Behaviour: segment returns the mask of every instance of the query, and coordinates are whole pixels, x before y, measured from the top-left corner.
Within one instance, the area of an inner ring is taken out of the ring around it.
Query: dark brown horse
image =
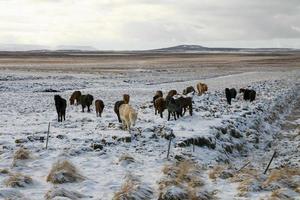
[[[103,101],[101,100],[97,100],[95,101],[96,115],[97,117],[101,117],[104,107],[105,106]]]
[[[130,95],[126,94],[123,95],[123,100],[119,101],[116,102],[114,106],[114,111],[116,114],[118,118],[118,121],[121,123],[122,122],[120,116],[119,109],[122,104],[128,104],[130,100]]]
[[[55,95],[54,97],[55,105],[58,117],[58,122],[62,122],[62,120],[65,120],[65,116],[67,104],[67,101],[60,96],[59,95]]]

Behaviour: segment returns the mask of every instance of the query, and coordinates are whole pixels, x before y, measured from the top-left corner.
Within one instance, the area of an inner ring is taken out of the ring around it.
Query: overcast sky
[[[300,48],[300,0],[164,0],[45,0],[0,0],[0,44],[20,44],[45,45],[53,48],[60,45],[75,45],[92,46],[98,49],[148,49],[183,44],[195,44],[214,47],[224,46],[229,47],[285,47]]]

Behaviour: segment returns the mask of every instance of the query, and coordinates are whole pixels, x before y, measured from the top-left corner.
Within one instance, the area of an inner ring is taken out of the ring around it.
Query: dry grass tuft
[[[69,191],[63,188],[54,188],[50,190],[45,194],[45,198],[46,200],[50,200],[58,197],[65,197],[69,199],[76,200],[83,198],[84,198],[88,197],[77,192],[71,191]]]
[[[269,200],[288,200],[295,199],[293,195],[287,190],[283,189],[277,189],[273,191],[268,199]]]
[[[208,175],[210,179],[216,180],[225,169],[225,166],[223,165],[218,165],[214,166],[212,170],[209,171]]]
[[[3,168],[5,169],[0,169],[0,174],[10,174],[10,173],[9,169]]]
[[[134,163],[135,161],[135,159],[131,156],[127,154],[123,154],[119,159],[119,163],[126,164]]]
[[[14,155],[14,160],[23,160],[30,159],[31,157],[31,152],[28,150],[21,147],[21,148],[16,151]]]
[[[128,199],[131,193],[135,190],[135,186],[136,186],[134,182],[131,180],[126,180],[123,184],[121,188],[121,190],[114,194],[114,198],[113,199],[115,200]]]
[[[15,173],[17,174],[10,174],[9,178],[6,180],[4,182],[7,187],[24,187],[29,184],[32,184],[33,182],[32,178],[28,176],[26,176],[20,173]]]
[[[216,191],[209,192],[205,191],[192,191],[191,196],[190,194],[190,199],[193,200],[216,200],[219,198],[215,197],[215,195]]]
[[[180,181],[189,181],[191,180],[191,176],[200,175],[202,170],[200,167],[193,162],[191,161],[185,160],[176,163],[172,165],[168,165],[164,166],[162,170],[164,174],[170,177],[175,178]]]
[[[128,176],[125,180],[120,190],[114,194],[113,200],[147,200],[152,198],[153,194],[152,189],[148,186],[144,184],[143,184],[137,179],[132,176]]]
[[[184,188],[180,186],[176,186],[172,185],[165,188],[160,192],[158,200],[187,200],[192,199],[189,196],[188,191]]]
[[[258,192],[263,190],[268,191],[271,189],[274,190],[269,198],[273,200],[278,199],[291,199],[290,194],[291,193],[286,191],[292,191],[292,193],[299,193],[300,183],[300,167],[296,168],[284,167],[284,168],[273,170],[268,177],[264,176],[258,171],[256,169],[246,168],[242,170],[231,179],[234,182],[239,182],[238,188],[239,192],[238,195],[243,197],[247,196],[249,192]],[[276,190],[273,189],[276,188]]]
[[[194,163],[190,161],[181,161],[183,162],[179,162],[179,164],[177,166],[177,180],[183,182],[181,181],[191,182],[196,176],[201,174],[201,171],[199,167]]]
[[[14,154],[12,165],[14,167],[21,163],[22,161],[27,160],[31,158],[31,152],[28,150],[22,147],[21,148],[17,150]]]
[[[159,188],[160,192],[159,197],[160,200],[177,199],[205,199],[209,200],[211,199],[215,199],[214,193],[203,190],[205,183],[201,178],[202,170],[199,165],[192,161],[188,160],[184,160],[175,163],[171,165],[167,165],[163,167],[162,172],[166,175],[159,183]]]
[[[277,200],[278,199],[279,200],[280,199],[281,189],[276,189],[278,190],[274,190],[271,194],[271,198],[270,196],[269,200]]]
[[[300,176],[300,168],[296,168],[284,167],[284,168],[273,170],[268,177],[268,179],[262,184],[265,186],[266,186],[273,182],[282,181],[287,181],[292,180],[294,176]],[[295,186],[294,190],[295,189],[298,187],[300,187],[300,183],[299,183]]]
[[[234,182],[238,182],[239,184],[238,188],[237,188],[239,191],[238,195],[241,196],[247,196],[248,192],[253,191],[259,190],[260,186],[262,181],[260,175],[259,177],[259,172],[255,169],[247,168],[245,168],[242,170],[231,179]]]
[[[72,182],[76,182],[84,180],[84,177],[80,174],[79,173],[75,166],[67,160],[60,160],[55,163],[54,163],[50,172],[48,176],[47,177],[47,182],[50,182],[54,184],[59,184]]]

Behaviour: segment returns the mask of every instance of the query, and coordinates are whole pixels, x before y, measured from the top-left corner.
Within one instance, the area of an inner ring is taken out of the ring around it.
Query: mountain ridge
[[[37,45],[18,45],[4,44],[0,44],[0,51],[5,52],[19,52],[17,51],[24,52],[130,52],[141,52],[148,53],[146,52],[153,53],[185,53],[218,52],[280,52],[299,51],[299,49],[289,48],[245,48],[223,47],[207,47],[200,45],[189,45],[185,44],[167,47],[161,48],[152,49],[144,50],[100,50],[91,46],[87,46],[65,45],[60,45],[54,48],[51,48],[47,46]]]

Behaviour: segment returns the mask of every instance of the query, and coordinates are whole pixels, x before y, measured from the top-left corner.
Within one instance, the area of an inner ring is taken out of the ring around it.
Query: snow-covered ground
[[[115,193],[119,191],[126,177],[134,175],[153,192],[151,199],[157,199],[159,194],[159,182],[163,177],[162,168],[181,157],[193,160],[207,170],[204,174],[204,179],[212,167],[225,164],[232,165],[238,169],[249,160],[253,168],[263,170],[275,149],[279,155],[272,164],[271,168],[283,166],[299,166],[300,159],[299,150],[299,117],[290,121],[294,124],[290,130],[281,129],[281,125],[287,123],[285,118],[294,108],[299,109],[300,70],[286,71],[250,72],[210,76],[197,80],[189,80],[188,76],[172,73],[169,77],[166,73],[153,75],[147,71],[136,72],[135,76],[110,74],[95,75],[87,74],[44,73],[3,71],[0,76],[0,91],[2,105],[0,109],[0,170],[7,168],[12,173],[19,172],[32,178],[34,183],[12,190],[4,184],[9,175],[0,173],[0,198],[5,198],[10,194],[16,197],[13,192],[19,191],[28,199],[43,199],[45,194],[54,187],[60,187],[86,195],[85,199],[112,199]],[[162,120],[157,114],[155,117],[151,101],[156,90],[162,90],[165,94],[173,88],[180,92],[187,86],[195,86],[198,81],[206,82],[210,90],[202,96],[194,95],[194,116],[186,115],[178,120],[167,121],[167,110]],[[102,99],[105,104],[103,117],[98,119],[93,106],[91,113],[81,113],[81,106],[67,106],[66,122],[58,123],[53,96],[58,93],[43,92],[47,89],[55,89],[67,101],[74,90],[79,90],[85,94],[92,94],[95,99]],[[66,159],[72,162],[85,178],[82,182],[57,185],[47,182],[46,178],[50,171],[53,163],[60,159]],[[131,95],[130,103],[138,110],[138,120],[132,131],[132,138],[127,131],[122,130],[113,109],[115,101],[120,100],[125,92]],[[256,199],[268,197],[271,191],[252,191],[245,197],[237,196],[237,184],[224,180],[212,181],[207,178],[205,182],[210,190],[218,190],[215,195],[221,199]],[[247,87],[257,90],[257,99],[251,103],[243,101],[240,93],[230,106],[225,102],[224,87]],[[31,151],[33,157],[12,167],[14,152],[22,146]],[[166,158],[169,141],[165,137],[172,132],[176,136],[171,142],[170,160]],[[50,121],[50,136],[48,150],[45,149],[45,139]],[[134,161],[123,160],[124,156],[131,156]],[[295,136],[290,136],[292,143],[285,136],[291,132]],[[99,149],[92,148],[98,145]]]

